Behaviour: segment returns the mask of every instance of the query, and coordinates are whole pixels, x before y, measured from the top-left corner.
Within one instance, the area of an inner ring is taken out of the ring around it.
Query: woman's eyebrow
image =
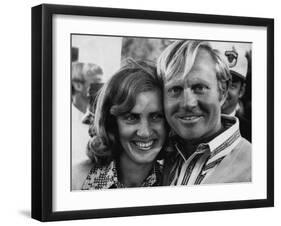
[[[139,113],[133,112],[129,112],[124,115],[130,115],[137,116],[141,114]]]

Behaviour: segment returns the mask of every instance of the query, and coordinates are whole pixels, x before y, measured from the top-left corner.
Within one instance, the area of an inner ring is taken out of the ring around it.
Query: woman
[[[161,185],[161,178],[160,167],[156,160],[159,156],[165,141],[166,135],[166,124],[163,111],[162,102],[162,93],[161,82],[157,80],[155,67],[147,63],[130,61],[115,74],[111,78],[103,87],[97,99],[93,129],[94,135],[88,144],[88,155],[91,161],[82,163],[73,170],[73,185],[72,189],[86,190],[93,189],[101,189],[131,187],[156,186]]]

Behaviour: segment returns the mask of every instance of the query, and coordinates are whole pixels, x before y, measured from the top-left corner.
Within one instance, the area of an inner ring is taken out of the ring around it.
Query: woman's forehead
[[[157,90],[143,92],[139,93],[136,97],[135,105],[134,106],[131,110],[131,112],[140,113],[144,112],[145,111],[153,112],[162,110],[162,95],[159,90],[160,89],[155,89]]]

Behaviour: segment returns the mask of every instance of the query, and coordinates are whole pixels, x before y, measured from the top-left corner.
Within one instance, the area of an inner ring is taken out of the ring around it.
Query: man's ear
[[[245,93],[246,89],[246,84],[244,83],[242,83],[240,88],[239,95],[239,99],[243,97]]]
[[[220,106],[222,106],[226,100],[228,93],[228,89],[224,89],[224,90],[220,92]]]
[[[75,92],[77,92],[81,93],[83,90],[83,84],[80,82],[72,82],[72,84],[74,88]]]
[[[220,106],[222,106],[226,100],[228,94],[228,90],[230,85],[230,81],[228,81],[226,82],[218,83],[218,88],[219,96]]]

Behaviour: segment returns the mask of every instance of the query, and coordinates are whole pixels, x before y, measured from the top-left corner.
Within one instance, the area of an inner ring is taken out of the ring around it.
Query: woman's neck
[[[120,157],[119,164],[119,181],[127,187],[140,187],[145,179],[146,179],[154,163],[153,162],[146,164],[138,164],[134,162],[124,153],[122,153]]]

